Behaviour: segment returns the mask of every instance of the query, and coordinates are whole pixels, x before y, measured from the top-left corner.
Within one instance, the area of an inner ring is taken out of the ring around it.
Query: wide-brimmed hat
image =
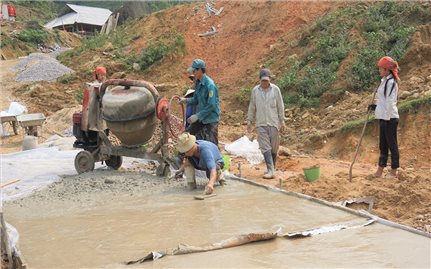
[[[188,151],[192,148],[196,141],[196,137],[195,136],[188,133],[182,133],[178,138],[177,144],[177,148],[178,152],[183,153],[187,152]]]

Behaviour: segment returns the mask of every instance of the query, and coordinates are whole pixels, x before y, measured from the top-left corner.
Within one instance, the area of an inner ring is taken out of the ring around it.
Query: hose
[[[185,129],[186,123],[186,117],[185,108],[183,103],[180,103],[182,114],[182,128]],[[174,138],[178,138],[178,135],[173,131],[171,122],[170,113],[168,115],[168,119],[167,119],[169,127],[169,130],[171,134]],[[171,97],[169,101],[169,111],[171,111],[172,102],[175,100],[178,100],[178,104],[181,99],[181,97],[177,95],[175,95]]]

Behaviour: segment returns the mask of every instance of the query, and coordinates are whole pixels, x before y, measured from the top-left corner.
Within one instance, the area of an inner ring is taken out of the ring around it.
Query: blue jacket
[[[197,80],[195,82],[195,90],[194,94],[192,98],[187,98],[187,105],[198,105],[198,111],[196,115],[203,124],[216,123],[220,120],[220,113],[219,102],[218,89],[213,80],[208,76],[205,73],[201,81]]]

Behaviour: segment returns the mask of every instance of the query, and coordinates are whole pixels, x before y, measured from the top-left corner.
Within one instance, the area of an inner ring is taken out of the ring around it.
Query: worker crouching
[[[183,163],[175,175],[181,175],[185,173],[187,184],[191,189],[196,188],[195,172],[194,169],[205,171],[209,181],[205,189],[204,194],[212,194],[214,190],[214,184],[217,182],[222,185],[225,181],[222,177],[222,170],[224,167],[224,162],[221,154],[217,146],[211,142],[203,140],[196,140],[195,136],[188,133],[183,133],[178,138],[177,149],[181,156],[182,154],[184,158]]]

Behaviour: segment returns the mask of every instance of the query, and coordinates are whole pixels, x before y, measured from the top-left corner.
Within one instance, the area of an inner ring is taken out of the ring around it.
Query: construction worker
[[[399,88],[398,85],[399,80],[398,69],[398,63],[389,56],[385,56],[379,60],[378,65],[379,73],[382,78],[376,93],[377,99],[376,105],[371,105],[369,109],[375,110],[375,118],[379,120],[380,133],[379,136],[379,144],[380,154],[377,171],[374,175],[376,177],[381,177],[387,164],[389,149],[391,153],[391,170],[384,178],[395,178],[397,175],[397,168],[399,168],[399,151],[397,141],[397,128],[399,120],[399,116],[397,107],[398,93]]]
[[[189,188],[196,188],[196,184],[194,170],[195,169],[206,171],[206,175],[209,181],[205,189],[204,194],[209,194],[213,193],[214,185],[217,181],[221,184],[223,184],[222,175],[222,170],[224,167],[224,162],[221,154],[217,146],[211,142],[203,140],[196,140],[195,136],[188,133],[183,133],[178,138],[177,149],[184,159],[183,163],[179,169],[175,172],[176,177],[185,173]]]
[[[188,71],[192,72],[195,78],[194,88],[195,92],[192,98],[181,98],[180,102],[185,103],[188,105],[197,105],[198,108],[196,113],[189,117],[187,121],[190,125],[187,131],[191,134],[196,136],[198,140],[204,140],[212,142],[216,145],[218,145],[218,123],[220,119],[220,114],[218,88],[214,82],[206,73],[206,67],[205,62],[201,59],[195,59]]]
[[[264,157],[266,163],[267,169],[262,178],[269,179],[274,178],[274,173],[280,141],[280,134],[278,133],[285,129],[284,105],[281,93],[279,87],[271,83],[271,76],[270,69],[261,69],[259,74],[260,84],[254,87],[251,94],[247,117],[247,129],[250,134],[253,130],[253,123],[255,123],[258,139],[259,147]]]
[[[107,79],[107,75],[106,68],[102,66],[97,66],[94,72],[94,79],[95,79],[94,83],[102,83]]]

